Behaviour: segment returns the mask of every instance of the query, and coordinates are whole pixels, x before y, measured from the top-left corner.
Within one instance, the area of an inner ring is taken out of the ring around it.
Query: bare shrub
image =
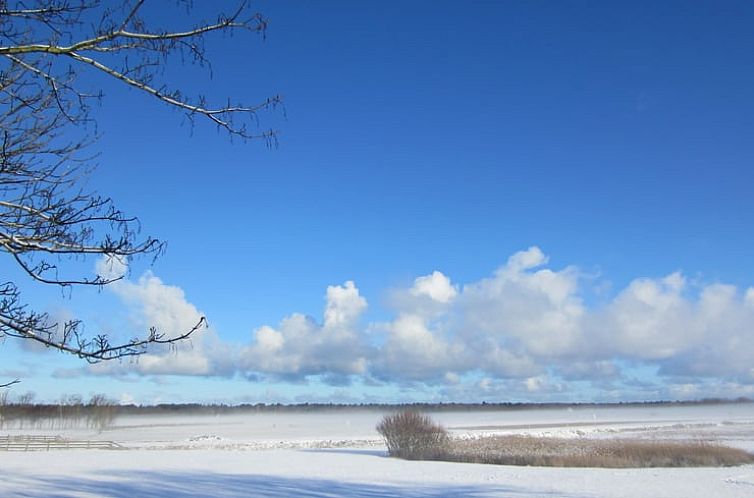
[[[441,458],[445,453],[449,440],[447,432],[443,427],[437,424],[428,416],[415,411],[404,411],[384,416],[376,429],[386,442],[389,455],[410,460],[433,459]]]
[[[490,436],[466,441],[455,440],[442,456],[441,460],[471,463],[532,466],[620,468],[730,466],[754,463],[754,455],[742,450],[704,441],[592,440],[584,439],[543,438],[523,436]]]

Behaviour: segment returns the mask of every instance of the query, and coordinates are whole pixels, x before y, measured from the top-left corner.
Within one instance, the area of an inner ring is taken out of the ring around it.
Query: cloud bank
[[[302,382],[313,377],[334,384],[344,384],[355,378],[368,383],[436,386],[448,396],[457,396],[469,388],[482,393],[518,386],[523,392],[540,393],[567,391],[572,383],[588,383],[598,389],[609,389],[641,382],[632,376],[637,369],[653,372],[655,378],[690,395],[701,393],[700,386],[725,385],[728,393],[754,393],[754,288],[742,289],[720,283],[692,284],[680,271],[656,278],[636,278],[604,303],[588,305],[584,296],[601,283],[586,277],[575,267],[549,269],[547,256],[536,246],[516,253],[488,277],[475,282],[457,283],[440,271],[417,277],[410,287],[391,291],[390,320],[366,324],[363,316],[369,305],[352,280],[326,289],[324,310],[320,320],[294,312],[275,326],[265,325],[251,331],[247,344],[230,344],[211,329],[173,351],[159,351],[143,356],[135,364],[103,364],[92,367],[99,374],[136,373],[150,375],[244,376],[254,381],[267,379]],[[149,272],[135,281],[125,279],[110,286],[133,310],[135,323],[154,325],[168,333],[178,333],[192,327],[201,315],[178,287],[167,285]],[[112,265],[99,270],[120,273],[125,269]]]

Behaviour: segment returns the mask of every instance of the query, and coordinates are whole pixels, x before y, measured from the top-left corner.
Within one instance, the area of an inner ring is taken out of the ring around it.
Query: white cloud
[[[507,264],[497,270],[492,277],[464,286],[460,292],[450,283],[450,279],[439,272],[417,278],[408,292],[399,292],[393,302],[400,311],[393,321],[378,327],[388,335],[374,362],[376,372],[380,377],[406,380],[431,380],[459,372],[480,371],[500,377],[528,377],[540,374],[545,368],[541,360],[575,354],[581,340],[580,325],[584,310],[577,293],[578,273],[570,267],[555,273],[548,269],[535,270],[548,260],[537,247],[510,256]],[[406,298],[407,295],[432,297],[433,306],[419,300]]]
[[[325,375],[344,376],[367,373],[367,352],[357,327],[359,318],[367,306],[367,302],[361,295],[353,282],[349,281],[341,286],[329,286],[327,290],[323,324],[319,324],[312,318],[296,313],[284,319],[276,329],[265,325],[255,331],[252,343],[241,352],[240,368],[245,371],[269,374],[298,379],[311,375]]]
[[[440,332],[431,329],[427,319],[417,314],[401,314],[393,321],[380,327],[389,335],[374,361],[376,373],[381,378],[403,381],[428,380],[452,375],[454,370],[465,368],[466,358],[464,349],[458,345],[449,343]]]
[[[466,285],[459,299],[463,323],[463,332],[468,339],[476,340],[483,339],[490,340],[497,346],[504,345],[504,349],[544,357],[558,357],[574,353],[580,345],[580,324],[585,311],[578,293],[578,272],[570,267],[556,272],[546,268],[537,270],[548,259],[535,247],[515,254],[509,258],[508,263],[496,271],[493,277]]]
[[[690,321],[688,340],[678,352],[662,364],[662,371],[670,374],[709,377],[731,377],[744,382],[754,383],[754,372],[751,367],[754,363],[754,308],[748,303],[748,293],[741,296],[735,287],[721,284],[713,284],[703,288],[697,301],[692,304],[688,322],[671,324],[676,327],[675,334],[680,334],[679,329]]]
[[[538,376],[536,377],[531,377],[526,379],[525,382],[526,389],[530,392],[536,392],[541,390],[546,381],[546,378],[542,376]]]
[[[658,279],[643,278],[634,280],[604,309],[592,315],[592,336],[597,341],[592,341],[593,348],[597,348],[604,354],[612,353],[634,359],[645,360],[659,360],[674,356],[691,342],[698,339],[701,323],[695,321],[692,315],[693,304],[682,295],[685,285],[684,280],[680,274],[674,273],[664,278]]]
[[[383,379],[435,381],[478,371],[494,378],[539,379],[547,370],[567,381],[610,379],[620,381],[621,371],[614,360],[658,367],[662,375],[732,378],[745,382],[754,382],[754,290],[748,289],[742,293],[732,286],[717,284],[690,287],[685,277],[678,271],[661,278],[637,278],[605,305],[589,309],[583,302],[584,284],[578,271],[572,267],[556,270],[544,267],[548,259],[537,247],[513,255],[491,277],[467,284],[432,308],[417,300],[394,299],[398,312],[395,319],[378,327],[388,335],[372,362],[374,371]],[[430,282],[444,282],[444,288],[458,289],[443,274],[437,272],[417,279],[413,287],[401,295],[421,296],[420,289],[433,288]]]
[[[154,326],[160,331],[169,335],[178,335],[189,330],[198,323],[202,315],[193,304],[187,301],[184,291],[179,287],[165,284],[150,272],[146,272],[135,282],[129,280],[112,283],[109,288],[122,298],[129,305],[137,309],[138,313],[138,320],[149,326]]]
[[[549,259],[540,249],[539,247],[533,246],[524,251],[520,251],[509,257],[507,264],[503,269],[516,273],[541,266],[547,263]]]
[[[416,278],[413,286],[409,291],[412,296],[427,296],[433,300],[442,303],[448,303],[456,297],[457,293],[457,289],[451,284],[450,279],[438,271],[434,271],[432,274]]]
[[[545,396],[566,392],[571,383],[592,382],[610,396],[622,389],[644,389],[653,396],[681,394],[712,392],[711,384],[726,385],[727,392],[744,392],[754,381],[754,287],[741,290],[731,285],[690,283],[680,271],[656,278],[637,277],[611,298],[602,294],[600,306],[588,306],[583,296],[591,294],[587,285],[605,289],[606,282],[583,278],[575,267],[547,268],[548,259],[537,246],[515,254],[487,278],[459,286],[439,270],[416,278],[408,287],[393,290],[389,304],[394,317],[379,323],[360,323],[368,303],[352,280],[326,289],[322,321],[294,312],[275,326],[258,326],[247,345],[230,345],[209,329],[175,351],[145,354],[135,365],[95,366],[95,370],[109,374],[134,369],[142,374],[231,375],[238,372],[251,378],[265,376],[296,381],[315,375],[337,385],[353,375],[385,382],[446,386],[450,392],[463,393],[471,378],[475,388],[490,395],[508,388],[518,393]],[[149,272],[135,281],[125,279],[110,286],[133,309],[135,324],[144,327],[154,325],[167,334],[178,334],[192,327],[202,315],[178,287],[167,285]],[[644,386],[623,369],[628,365],[658,373],[655,382]],[[113,275],[125,270],[119,266]]]
[[[148,351],[132,361],[104,362],[89,366],[91,373],[120,375],[131,373],[146,375],[232,375],[235,371],[236,361],[232,346],[222,341],[213,329],[200,329],[186,340],[169,345],[151,346]],[[124,278],[105,287],[120,297],[130,310],[131,327],[146,334],[150,327],[154,327],[167,338],[179,336],[193,329],[200,321],[203,315],[195,306],[188,301],[182,289],[176,286],[168,285],[150,272],[146,272],[136,282]],[[111,259],[107,261],[101,260],[97,263],[97,272],[102,275],[103,268],[115,268],[116,272],[109,275],[125,274],[127,270],[124,265],[119,266]]]
[[[127,273],[128,269],[128,265],[125,257],[115,256],[104,256],[99,258],[95,264],[95,270],[96,274],[106,280],[112,280],[124,277]]]
[[[349,329],[353,327],[361,314],[367,307],[367,301],[361,296],[353,281],[348,281],[342,286],[328,286],[326,295],[327,303],[324,314],[324,328],[331,329],[336,329],[340,328]]]

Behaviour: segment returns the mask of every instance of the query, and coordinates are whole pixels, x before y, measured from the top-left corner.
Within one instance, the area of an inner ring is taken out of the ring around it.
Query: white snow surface
[[[226,416],[134,416],[118,418],[112,428],[101,432],[88,429],[10,428],[0,429],[0,435],[54,435],[72,439],[113,441],[123,446],[121,450],[61,450],[20,452],[0,451],[0,497],[247,497],[275,498],[290,497],[319,498],[344,497],[367,498],[398,497],[419,498],[482,497],[682,497],[687,498],[754,497],[754,467],[666,469],[570,469],[405,461],[389,458],[374,428],[384,413],[377,411],[336,412],[239,414]],[[754,451],[754,405],[748,404],[692,406],[663,406],[451,412],[429,413],[458,437],[474,437],[486,434],[528,434],[558,437],[677,439],[710,440]]]

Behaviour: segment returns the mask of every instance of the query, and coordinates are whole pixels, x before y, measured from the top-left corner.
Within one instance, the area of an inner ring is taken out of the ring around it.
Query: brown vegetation
[[[635,468],[650,467],[709,467],[730,466],[754,463],[754,455],[742,450],[707,441],[657,441],[614,439],[609,440],[549,438],[524,436],[491,436],[469,440],[454,440],[438,459],[446,461],[508,465],[569,467]]]
[[[385,416],[375,428],[385,441],[390,455],[401,458],[413,460],[434,459],[439,459],[446,454],[449,438],[446,430],[441,426],[434,423],[428,416],[415,411],[404,411]]]
[[[413,411],[405,411],[385,416],[377,426],[377,430],[386,442],[390,456],[413,460],[433,460],[470,463],[529,466],[625,468],[664,467],[715,467],[740,465],[754,463],[754,455],[745,451],[706,441],[656,441],[621,439],[602,440],[598,439],[575,439],[523,436],[490,436],[471,439],[451,439],[444,428],[434,422],[426,415]]]

